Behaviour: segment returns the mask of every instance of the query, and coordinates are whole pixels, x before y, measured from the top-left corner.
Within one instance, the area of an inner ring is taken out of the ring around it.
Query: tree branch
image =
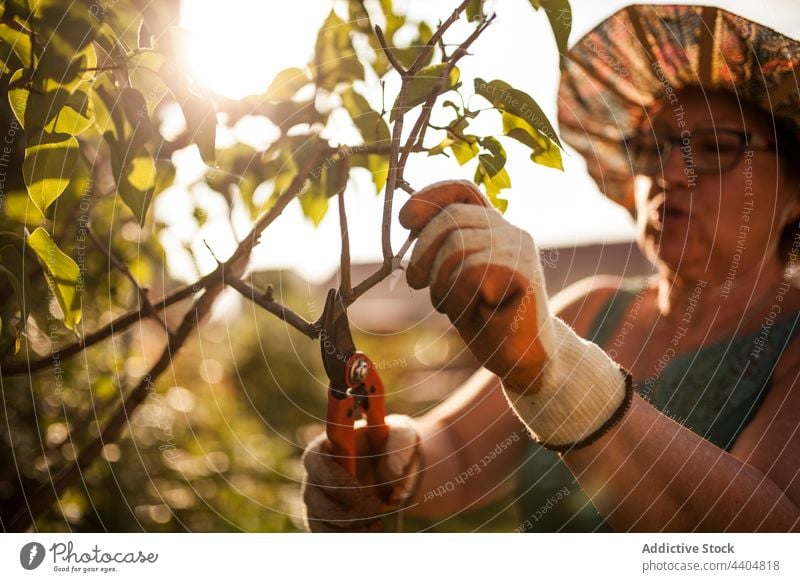
[[[377,25],[375,25],[374,29],[376,36],[383,51],[393,68],[403,77],[406,75],[406,71],[402,64],[397,59],[395,55],[388,45],[382,29]]]
[[[113,335],[122,331],[143,318],[143,310],[139,309],[124,314],[98,330],[71,344],[57,349],[44,357],[34,360],[13,361],[0,365],[0,372],[3,377],[8,377],[21,374],[28,374],[52,367],[55,361],[62,361],[73,356]],[[204,289],[211,283],[217,280],[220,275],[219,271],[214,271],[193,284],[184,285],[165,296],[153,305],[153,310],[160,311]]]
[[[246,260],[261,233],[280,215],[285,208],[300,192],[308,176],[320,163],[319,152],[317,156],[312,156],[303,168],[298,173],[290,185],[271,208],[257,223],[226,262],[221,264],[213,271],[192,284],[182,286],[152,305],[153,310],[160,311],[207,288],[220,280],[225,281],[226,274],[230,273],[235,279],[239,278],[246,265]],[[73,343],[55,350],[46,356],[35,360],[12,361],[0,365],[0,376],[5,377],[31,373],[52,367],[57,362],[62,362],[66,359],[73,356],[115,334],[121,332],[142,319],[146,306],[121,316],[95,332]]]
[[[144,400],[150,391],[154,390],[154,382],[170,365],[175,352],[180,349],[190,334],[208,312],[222,288],[219,283],[209,287],[202,296],[198,298],[186,314],[175,333],[171,335],[157,362],[140,380],[104,427],[100,435],[89,443],[80,453],[75,462],[63,469],[51,483],[42,485],[33,495],[32,499],[12,518],[8,525],[9,531],[24,531],[32,524],[34,519],[50,504],[61,496],[66,488],[75,484],[86,468],[93,463],[100,454],[106,444],[115,442],[127,426],[132,413]]]
[[[299,315],[277,302],[271,297],[271,293],[269,287],[267,292],[262,294],[242,280],[238,279],[230,279],[225,282],[248,299],[293,327],[311,339],[316,339],[319,335],[319,330],[315,328],[313,323],[309,322]]]
[[[446,21],[439,26],[427,43],[425,48],[417,57],[414,62],[408,70],[408,73],[414,74],[421,69],[428,60],[432,51],[437,45],[442,38],[447,29],[459,18],[462,13],[473,0],[464,0],[453,12]]]

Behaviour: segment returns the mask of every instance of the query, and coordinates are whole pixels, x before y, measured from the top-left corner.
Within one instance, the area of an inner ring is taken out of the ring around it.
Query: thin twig
[[[453,12],[446,21],[439,26],[427,43],[425,48],[417,57],[407,72],[413,74],[420,70],[428,60],[432,51],[435,48],[446,31],[459,18],[461,14],[473,0],[464,0]]]
[[[388,45],[382,29],[377,25],[375,25],[374,29],[376,36],[383,51],[393,68],[403,77],[405,76],[407,72]]]
[[[397,180],[397,187],[412,195],[416,193],[416,189],[410,186],[410,184],[405,179],[399,180]]]
[[[97,235],[93,230],[90,225],[87,225],[87,231],[96,247],[106,256],[111,265],[121,272],[135,287],[144,307],[143,311],[157,321],[166,332],[171,333],[166,323],[155,309],[150,301],[148,294],[148,290],[141,286],[131,272],[127,265],[115,257],[109,248],[102,244]]]
[[[400,250],[399,250],[395,259],[400,260],[404,257],[411,245],[417,237],[414,234],[410,233],[402,246]]]
[[[277,302],[272,299],[269,288],[267,293],[259,294],[259,292],[244,281],[239,279],[228,279],[227,284],[236,290],[243,296],[293,327],[305,335],[312,339],[316,339],[319,335],[318,329],[315,328],[313,324],[296,313]]]

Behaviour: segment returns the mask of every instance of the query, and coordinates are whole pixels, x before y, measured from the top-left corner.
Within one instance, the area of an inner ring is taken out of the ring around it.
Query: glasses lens
[[[668,143],[659,144],[656,137],[651,133],[646,133],[629,140],[628,145],[630,155],[633,168],[636,172],[649,173],[656,171],[661,167],[661,156],[665,154],[669,147]]]
[[[722,170],[735,165],[742,151],[743,143],[743,137],[740,133],[726,132],[721,131],[716,133],[699,133],[691,136],[691,153],[695,158],[695,163],[700,170]]]

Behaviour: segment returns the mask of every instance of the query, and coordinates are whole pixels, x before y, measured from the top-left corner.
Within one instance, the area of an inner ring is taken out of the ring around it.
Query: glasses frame
[[[744,130],[722,128],[718,129],[709,128],[694,131],[689,133],[688,138],[691,144],[692,136],[703,136],[710,135],[716,138],[720,135],[735,135],[739,140],[739,146],[734,160],[724,165],[705,166],[694,163],[694,169],[697,174],[711,175],[716,174],[724,174],[737,166],[747,149],[762,151],[774,150],[775,143],[759,134]],[[682,145],[686,137],[673,136],[665,137],[658,137],[659,156],[657,162],[649,167],[636,163],[636,141],[644,135],[652,136],[651,131],[639,133],[622,141],[630,158],[634,174],[651,176],[662,172],[672,150],[673,144]]]

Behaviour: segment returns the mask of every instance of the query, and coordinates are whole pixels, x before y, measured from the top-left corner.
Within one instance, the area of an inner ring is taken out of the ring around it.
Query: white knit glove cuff
[[[630,374],[619,366],[598,346],[579,337],[562,320],[550,316],[546,324],[552,334],[554,350],[539,377],[534,380],[531,388],[523,393],[518,393],[504,386],[504,392],[511,406],[539,443],[553,450],[564,451],[588,445],[607,432],[624,414],[629,406],[633,391]]]

